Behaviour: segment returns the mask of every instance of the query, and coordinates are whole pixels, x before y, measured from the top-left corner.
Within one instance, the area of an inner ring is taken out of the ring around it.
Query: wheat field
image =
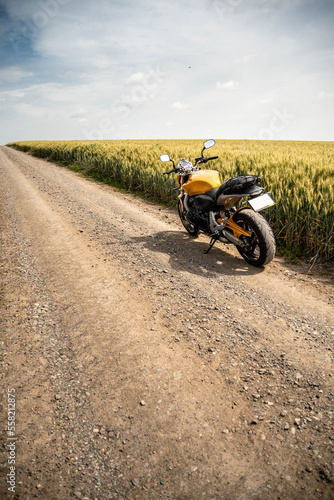
[[[270,191],[277,205],[262,212],[273,228],[279,247],[297,256],[304,255],[312,258],[321,257],[330,260],[334,255],[334,142],[258,141],[236,140],[217,140],[215,146],[207,152],[207,156],[219,156],[219,159],[206,164],[205,168],[216,169],[220,172],[223,181],[230,177],[245,174],[259,175],[266,191]],[[70,165],[76,164],[89,174],[96,173],[106,180],[114,182],[131,191],[137,192],[158,202],[176,205],[177,192],[171,190],[176,186],[174,175],[167,176],[162,173],[171,168],[169,164],[162,164],[159,159],[161,154],[166,153],[176,162],[181,158],[192,160],[201,153],[203,141],[197,140],[107,140],[105,141],[40,141],[14,142],[7,145],[41,158]]]

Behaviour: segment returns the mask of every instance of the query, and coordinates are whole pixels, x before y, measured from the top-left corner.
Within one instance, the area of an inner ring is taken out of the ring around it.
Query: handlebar
[[[218,156],[212,156],[214,157],[205,158],[205,161],[210,161],[211,160],[218,159]]]
[[[211,160],[214,160],[218,158],[218,156],[212,156],[214,157],[209,157],[207,158],[203,157],[199,157],[195,158],[195,164],[200,163],[205,163]]]
[[[218,156],[212,156],[214,157],[210,157],[206,158],[202,157],[195,158],[195,166],[199,163],[205,163],[211,160],[214,160],[218,158]],[[174,168],[168,171],[164,172],[164,175],[168,175],[174,172],[180,172],[180,170],[176,167],[174,167]]]

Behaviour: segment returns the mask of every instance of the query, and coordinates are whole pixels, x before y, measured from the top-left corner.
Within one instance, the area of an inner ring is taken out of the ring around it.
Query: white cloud
[[[78,108],[78,109],[74,111],[71,115],[71,118],[82,118],[86,116],[88,112],[85,108]]]
[[[171,109],[176,110],[184,110],[189,108],[189,105],[182,104],[178,101],[177,101],[172,104]]]
[[[80,118],[82,119],[77,120],[77,122],[81,127],[85,127],[85,128],[89,126],[89,120],[85,118]]]
[[[217,89],[222,90],[236,90],[240,86],[239,82],[233,81],[235,80],[231,80],[223,83],[219,82],[216,83],[216,85]]]
[[[25,91],[23,90],[11,90],[13,91],[8,91],[0,92],[0,100],[5,100],[9,97],[15,98],[19,98],[24,97],[25,93]]]
[[[237,65],[246,63],[252,61],[255,57],[254,53],[249,55],[245,55],[241,57],[236,58],[233,62],[233,64]]]
[[[17,83],[25,79],[30,78],[34,75],[31,71],[27,71],[22,69],[17,66],[10,66],[8,67],[2,68],[0,74],[0,81],[4,83]]]
[[[274,99],[272,98],[266,98],[268,99],[264,99],[260,101],[260,104],[266,104],[273,103],[274,101]]]
[[[46,108],[31,105],[31,104],[26,103],[22,103],[14,106],[15,111],[21,114],[26,115],[29,117],[37,118],[41,118],[46,116],[48,113],[48,109]]]
[[[140,72],[137,72],[127,79],[126,84],[129,85],[138,83],[142,83],[142,82],[144,78],[144,73]]]
[[[6,29],[0,35],[0,59],[2,83],[0,97],[2,108],[1,136],[8,141],[17,139],[18,123],[26,137],[39,139],[43,136],[68,139],[85,138],[84,130],[93,131],[111,128],[100,125],[106,117],[115,124],[115,137],[124,138],[168,136],[183,137],[202,137],[209,122],[213,137],[241,138],[266,126],[262,113],[273,104],[281,109],[292,109],[298,118],[283,131],[287,139],[308,137],[333,139],[334,119],[325,103],[333,97],[333,48],[331,42],[334,3],[329,0],[324,1],[321,8],[310,8],[311,0],[218,0],[194,0],[189,10],[189,0],[155,0],[127,0],[121,3],[114,0],[101,0],[97,3],[90,0],[2,0],[1,4],[6,12],[1,22]],[[187,126],[174,116],[178,113],[187,116]],[[36,25],[37,20],[42,21],[42,13],[47,14],[47,22]],[[307,121],[311,104],[313,121]],[[223,8],[217,12],[217,4]]]
[[[318,98],[321,100],[332,98],[334,95],[334,94],[330,92],[326,92],[322,91],[318,94]]]

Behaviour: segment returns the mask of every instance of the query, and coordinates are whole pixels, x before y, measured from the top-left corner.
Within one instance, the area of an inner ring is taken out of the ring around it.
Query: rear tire
[[[184,214],[183,216],[183,206],[181,200],[179,200],[178,206],[178,210],[179,216],[184,227],[191,236],[196,237],[197,237],[199,233],[199,229],[190,222],[188,220]]]
[[[250,264],[257,267],[265,266],[271,262],[275,256],[276,248],[275,238],[272,229],[262,215],[250,209],[246,209],[234,214],[233,221],[252,235],[250,237],[244,236],[239,237],[246,243],[246,247],[242,248],[237,246],[237,248],[242,257]]]

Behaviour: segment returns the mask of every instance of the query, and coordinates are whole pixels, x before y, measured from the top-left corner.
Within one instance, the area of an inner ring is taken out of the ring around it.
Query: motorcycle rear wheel
[[[183,213],[183,206],[181,200],[179,200],[178,207],[178,211],[180,219],[184,227],[191,236],[196,237],[197,237],[199,233],[199,229],[190,222],[188,220],[184,214]]]
[[[246,209],[234,214],[233,221],[252,235],[250,237],[244,236],[239,237],[246,243],[246,247],[237,247],[238,250],[242,257],[250,264],[257,267],[265,266],[271,262],[275,256],[276,248],[275,238],[272,230],[265,218],[257,212],[250,209]]]

